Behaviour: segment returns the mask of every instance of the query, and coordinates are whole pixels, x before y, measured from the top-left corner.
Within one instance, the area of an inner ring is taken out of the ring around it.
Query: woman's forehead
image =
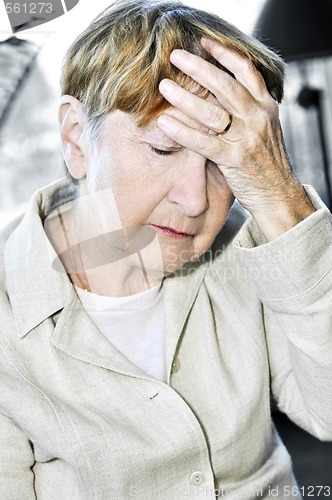
[[[111,136],[115,135],[118,137],[122,135],[124,139],[126,136],[135,141],[141,141],[154,142],[157,144],[162,144],[166,147],[174,147],[180,145],[165,135],[158,126],[157,118],[151,120],[144,126],[139,126],[137,117],[133,114],[121,111],[122,110],[115,110],[110,112],[104,122],[102,129],[102,137],[107,140]],[[176,113],[170,113],[175,117],[176,117]],[[169,109],[164,113],[168,114]]]
[[[158,126],[157,119],[153,119],[144,127],[139,128],[141,134],[142,134],[143,138],[149,141],[154,142],[160,142],[166,146],[171,147],[178,144],[176,142],[165,135]]]

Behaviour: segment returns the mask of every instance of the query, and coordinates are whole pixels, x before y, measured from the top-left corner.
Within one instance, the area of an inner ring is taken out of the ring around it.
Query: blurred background
[[[57,119],[58,85],[61,61],[68,45],[93,17],[109,4],[111,0],[80,0],[78,5],[64,16],[32,29],[13,34],[5,10],[4,3],[0,1],[0,227],[22,210],[34,191],[64,175],[59,143]],[[327,205],[331,208],[332,136],[332,25],[332,0],[204,0],[189,0],[184,2],[199,8],[212,11],[234,24],[248,34],[254,34],[268,45],[278,50],[288,63],[285,98],[280,111],[287,149],[293,166],[301,181],[315,187]],[[300,486],[305,486],[305,496],[316,498],[315,492],[310,495],[310,486],[332,486],[332,444],[320,442],[292,424],[286,417],[275,411],[274,418],[280,433],[293,458],[295,472]]]

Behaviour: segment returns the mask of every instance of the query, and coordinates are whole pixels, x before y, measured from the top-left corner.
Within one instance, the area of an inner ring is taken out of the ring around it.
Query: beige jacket
[[[35,194],[20,224],[16,223],[1,233],[0,299],[0,500],[171,500],[229,498],[234,499],[271,498],[271,489],[281,498],[299,498],[292,474],[290,457],[272,425],[270,413],[270,386],[281,409],[297,424],[323,440],[332,439],[332,345],[331,322],[332,286],[332,217],[314,192],[309,190],[318,211],[270,244],[263,244],[255,223],[249,219],[231,243],[244,220],[242,211],[236,206],[210,252],[192,268],[182,270],[164,282],[167,329],[168,382],[164,383],[148,376],[119,353],[96,328],[83,309],[66,275],[54,271],[50,264],[47,240],[41,220],[49,195],[66,181],[62,181]]]

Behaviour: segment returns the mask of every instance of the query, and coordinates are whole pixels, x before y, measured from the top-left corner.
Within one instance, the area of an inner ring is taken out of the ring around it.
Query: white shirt
[[[158,285],[150,289],[133,295],[122,297],[115,297],[103,296],[89,292],[75,286],[76,291],[83,306],[90,318],[109,341],[129,360],[148,374],[159,380],[166,381],[165,347],[165,315],[164,311],[162,287]]]

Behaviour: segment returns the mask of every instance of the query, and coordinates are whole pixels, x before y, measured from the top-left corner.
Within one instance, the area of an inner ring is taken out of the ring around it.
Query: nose
[[[209,206],[207,188],[207,176],[206,165],[207,159],[197,153],[187,151],[187,157],[181,165],[176,165],[174,174],[173,183],[168,195],[168,200],[181,206],[186,216],[191,217],[197,217],[206,211]]]

